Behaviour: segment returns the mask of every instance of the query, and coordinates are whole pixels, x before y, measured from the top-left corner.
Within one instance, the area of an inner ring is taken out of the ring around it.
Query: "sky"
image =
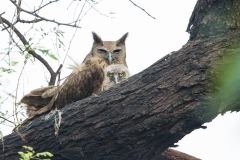
[[[127,53],[127,61],[129,69],[132,75],[140,72],[164,56],[174,51],[178,51],[188,41],[189,33],[185,32],[190,17],[197,0],[180,0],[157,1],[151,0],[145,1],[135,0],[134,2],[143,8],[156,19],[151,18],[143,11],[135,6],[129,1],[103,0],[96,6],[96,10],[91,9],[88,13],[89,5],[85,3],[85,7],[82,12],[83,17],[80,23],[80,28],[76,30],[65,26],[56,26],[49,22],[43,22],[32,25],[28,24],[17,24],[16,26],[25,36],[28,40],[31,36],[33,44],[39,46],[49,49],[58,56],[59,60],[55,61],[44,56],[56,72],[59,65],[64,62],[64,66],[60,77],[66,76],[72,71],[68,69],[69,64],[73,63],[72,59],[80,64],[91,48],[93,40],[91,32],[94,31],[104,40],[118,40],[124,33],[129,32],[129,36],[126,41]],[[223,116],[219,116],[210,123],[205,124],[207,129],[199,129],[192,132],[177,143],[180,146],[175,149],[205,160],[210,160],[214,159],[223,160],[227,159],[236,160],[240,158],[240,153],[238,152],[240,140],[240,113],[228,113]],[[47,86],[46,78],[49,78],[48,72],[41,63],[28,61],[19,82],[18,92],[18,102],[23,95],[36,88]],[[70,5],[70,1],[61,1],[51,6],[55,7],[46,7],[40,15],[61,22],[71,22],[80,12],[84,1],[74,2]],[[16,52],[11,52],[11,58],[20,63],[15,67],[16,73],[8,75],[4,74],[0,75],[0,81],[2,84],[0,87],[0,93],[6,90],[15,94],[17,83],[24,60],[22,56]],[[0,33],[0,64],[5,65],[3,60],[6,56],[4,48],[9,47],[9,35],[5,30]],[[14,10],[13,5],[7,0],[2,0],[0,7],[0,13],[5,12],[4,17],[12,21]],[[56,36],[52,31],[55,26],[64,33],[64,37],[59,37],[65,45],[58,48],[59,44],[56,40]],[[29,10],[34,6],[38,6],[40,1],[23,0],[22,7]],[[0,123],[0,129],[4,135],[10,134],[12,128]],[[0,108],[8,110],[14,105],[12,99],[8,99]],[[29,15],[23,14],[20,16],[31,19]],[[49,36],[42,37],[46,32]],[[64,61],[66,53],[68,55]],[[40,27],[45,30],[41,31]]]

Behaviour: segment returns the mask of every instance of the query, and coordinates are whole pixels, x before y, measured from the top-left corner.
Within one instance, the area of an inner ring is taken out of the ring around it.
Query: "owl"
[[[29,118],[44,113],[53,109],[60,109],[67,105],[71,103],[85,98],[98,93],[103,90],[103,85],[106,81],[104,72],[105,68],[113,64],[119,64],[127,68],[126,59],[126,52],[125,41],[129,33],[124,34],[119,40],[115,41],[103,41],[96,33],[92,32],[94,42],[90,52],[85,58],[81,64],[76,64],[72,66],[73,71],[65,80],[60,86],[49,87],[41,88],[34,90],[29,93],[22,98],[21,102],[26,104],[26,108],[27,114]],[[105,88],[109,88],[106,84]],[[109,85],[111,84],[109,81]]]
[[[104,69],[104,73],[105,77],[103,84],[103,90],[108,90],[108,89],[116,84],[121,82],[129,78],[130,74],[128,69],[125,65],[121,64],[114,64],[110,65]]]
[[[123,64],[126,66],[127,66],[126,59],[126,50],[125,41],[128,35],[128,33],[125,33],[119,40],[115,41],[102,41],[102,39],[94,32],[92,32],[93,38],[94,40],[92,48],[90,52],[85,58],[83,62],[84,63],[86,63],[89,59],[97,57],[103,59],[107,62],[108,65],[113,64]]]

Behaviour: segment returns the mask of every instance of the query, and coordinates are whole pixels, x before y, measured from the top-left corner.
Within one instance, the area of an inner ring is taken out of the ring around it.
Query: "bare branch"
[[[35,23],[43,21],[43,19],[39,19],[31,20],[27,21],[29,20],[24,20],[18,19],[17,22],[26,23]]]
[[[14,114],[12,115],[7,118],[1,117],[0,115],[0,118],[2,118],[7,121],[14,124],[15,126],[14,122],[12,122],[9,120],[7,119],[11,119],[9,118],[14,117],[15,114],[17,114],[23,110],[26,110],[23,108],[21,109]],[[4,121],[0,123],[1,124],[5,123],[4,122]]]
[[[17,18],[16,22],[19,18],[20,20],[20,14],[21,10],[19,9],[21,5],[22,0],[19,0],[17,6],[18,4],[17,13],[17,17],[16,20]]]
[[[153,19],[157,19],[151,15],[144,9],[139,6],[130,0],[129,1],[137,7],[144,11],[147,15],[148,13],[148,16],[152,17]]]
[[[57,75],[60,75],[61,71],[61,70],[63,66],[61,63],[59,67],[56,72],[57,73],[53,73],[55,74],[51,76],[49,83],[49,85],[55,85],[55,83]]]
[[[11,121],[4,117],[0,116],[0,118],[4,119],[4,120],[9,122],[13,124],[15,123]],[[1,123],[0,122],[0,124],[1,124]]]
[[[11,0],[10,0],[18,9],[24,12],[36,17],[46,21],[48,22],[52,22],[58,24],[59,25],[63,25],[73,27],[80,28],[82,28],[75,25],[71,25],[71,23],[75,23],[75,21],[70,23],[61,23],[54,20],[47,19],[43,17],[38,15],[37,13],[36,15],[36,11],[31,12],[24,9],[23,9],[16,4],[15,1]]]
[[[107,15],[102,13],[95,8],[93,4],[92,6],[91,3],[87,0],[86,0],[90,6],[90,7],[96,11],[101,15],[105,16],[109,18],[114,18],[116,17],[111,17]]]
[[[17,99],[18,93],[17,95],[18,92],[19,82],[24,69],[27,63],[27,58],[25,58],[23,67],[22,68],[22,69],[18,78],[16,89],[15,99],[14,106],[15,107],[13,107],[15,112],[14,113],[16,117],[17,123],[19,122],[18,118],[17,114],[18,116],[17,111]]]
[[[33,12],[35,13],[48,5],[55,2],[59,1],[60,0],[56,0],[54,1],[50,1],[44,5],[40,7],[36,10]]]

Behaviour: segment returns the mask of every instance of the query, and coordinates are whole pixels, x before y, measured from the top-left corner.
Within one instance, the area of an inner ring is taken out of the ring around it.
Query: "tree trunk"
[[[190,19],[188,30],[191,33],[189,42],[178,51],[167,55],[140,73],[131,77],[126,81],[117,85],[110,89],[99,94],[71,104],[58,111],[43,115],[34,119],[18,128],[19,133],[15,132],[5,137],[5,151],[0,150],[0,159],[17,159],[17,152],[21,150],[21,145],[28,145],[33,147],[37,152],[44,151],[48,151],[54,154],[54,160],[65,159],[77,160],[78,159],[162,159],[162,152],[171,147],[185,136],[194,130],[200,128],[206,128],[201,124],[212,121],[219,113],[223,113],[227,111],[239,111],[240,107],[240,87],[239,83],[240,79],[239,73],[240,51],[240,34],[239,30],[240,20],[240,0],[213,0],[208,2],[203,0],[199,0],[194,9],[192,17]],[[59,113],[61,113],[61,125],[59,130],[54,129],[54,119],[59,118]],[[25,140],[21,140],[20,132]],[[58,131],[58,136],[53,135]]]

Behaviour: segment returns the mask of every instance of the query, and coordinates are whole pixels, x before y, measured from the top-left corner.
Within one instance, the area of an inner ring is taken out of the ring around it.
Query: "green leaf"
[[[4,116],[6,115],[2,112],[0,112],[1,116],[5,117]],[[1,95],[0,97],[1,99]]]
[[[20,62],[12,61],[11,62],[11,66],[14,66]]]
[[[23,145],[25,146],[21,146],[27,150],[32,151],[33,151],[33,148],[29,146],[27,146]]]
[[[64,46],[65,46],[63,42],[58,38],[58,40],[60,43],[61,44]]]
[[[18,52],[22,55],[24,55],[24,52]]]
[[[53,154],[49,152],[45,152],[45,154],[49,157],[53,157]]]
[[[55,60],[59,60],[58,59],[54,54],[49,54],[50,57]]]
[[[44,49],[46,50],[42,49],[37,49],[40,51],[44,54],[48,54],[49,52],[49,50]]]
[[[32,157],[33,156],[33,152],[29,152],[29,150],[27,153],[29,157]]]
[[[21,156],[19,157],[25,159],[25,155],[24,152],[18,152],[19,155]]]
[[[17,71],[14,70],[9,68],[9,69],[2,67],[0,67],[0,70],[2,70],[2,72],[7,72],[9,74]]]

